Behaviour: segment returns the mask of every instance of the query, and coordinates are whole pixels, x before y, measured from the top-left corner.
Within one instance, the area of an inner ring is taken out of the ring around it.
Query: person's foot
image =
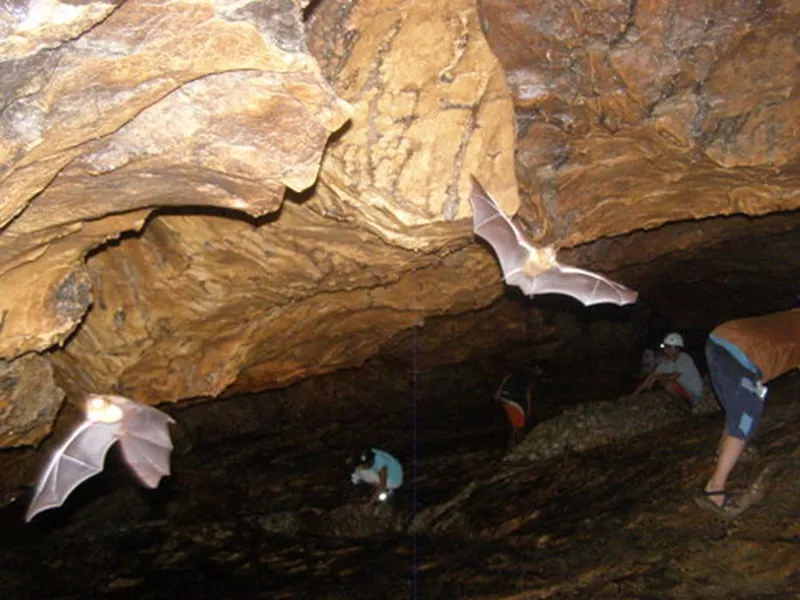
[[[724,489],[716,489],[718,490],[711,489],[707,486],[703,491],[703,494],[707,497],[708,501],[714,504],[718,507],[722,508],[728,500],[728,496]]]
[[[716,491],[704,491],[697,494],[694,498],[695,503],[702,509],[713,512],[722,517],[728,519],[737,518],[747,507],[742,507],[733,502],[726,492],[722,490]]]

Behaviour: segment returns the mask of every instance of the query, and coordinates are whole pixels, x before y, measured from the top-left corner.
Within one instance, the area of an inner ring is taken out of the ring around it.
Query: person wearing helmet
[[[687,353],[683,352],[684,343],[682,335],[674,332],[666,335],[661,345],[662,353],[657,362],[655,368],[642,382],[634,392],[634,395],[657,386],[663,387],[672,397],[681,398],[689,402],[691,408],[702,399],[703,391],[703,381],[693,360]]]
[[[725,425],[718,447],[718,455],[714,472],[704,488],[695,498],[696,505],[726,517],[735,517],[744,510],[734,504],[725,490],[728,478],[748,442],[757,431],[767,394],[766,383],[782,375],[800,367],[800,309],[794,308],[785,311],[730,321],[717,326],[710,334],[706,344],[706,355],[713,389],[725,412]]]
[[[379,449],[371,448],[360,453],[355,459],[355,468],[351,476],[351,480],[354,485],[364,482],[374,486],[374,491],[370,499],[365,505],[365,510],[369,510],[379,502],[386,502],[392,495],[394,490],[400,487],[403,482],[403,471],[401,463],[389,453]]]

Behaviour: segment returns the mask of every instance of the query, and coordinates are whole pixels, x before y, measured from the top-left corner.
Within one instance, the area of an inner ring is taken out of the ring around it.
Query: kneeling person
[[[389,453],[379,449],[372,448],[359,454],[355,461],[355,468],[351,476],[351,480],[354,485],[363,482],[373,485],[375,489],[371,498],[366,504],[367,509],[372,507],[378,502],[385,502],[390,498],[394,490],[400,487],[403,482],[403,470],[400,462]]]

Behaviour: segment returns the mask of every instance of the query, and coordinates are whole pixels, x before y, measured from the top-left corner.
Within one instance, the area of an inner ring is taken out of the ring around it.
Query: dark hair
[[[356,456],[354,462],[356,466],[367,464],[371,464],[374,459],[374,453],[371,449],[367,448],[360,451]]]

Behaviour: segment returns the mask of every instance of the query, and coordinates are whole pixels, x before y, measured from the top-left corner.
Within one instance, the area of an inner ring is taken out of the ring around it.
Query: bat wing
[[[599,274],[574,267],[563,265],[558,266],[543,273],[531,279],[531,294],[557,293],[572,296],[587,306],[602,303],[612,303],[620,306],[636,302],[638,293]]]
[[[167,424],[175,422],[169,415],[155,408],[123,399],[125,403],[121,404],[124,414],[120,436],[120,444],[124,458],[142,484],[150,488],[157,487],[162,477],[170,474],[170,457],[173,446]]]
[[[119,423],[112,424],[98,423],[86,420],[80,425],[60,448],[56,450],[47,466],[43,472],[25,517],[27,523],[39,512],[62,505],[71,492],[87,479],[102,471],[106,454],[111,445],[117,440],[121,428]]]
[[[635,302],[638,296],[636,292],[595,273],[566,265],[560,265],[534,276],[527,274],[524,269],[525,265],[535,248],[525,240],[521,232],[501,210],[473,176],[470,198],[473,210],[474,232],[489,242],[497,255],[507,284],[520,287],[523,292],[529,296],[548,293],[554,293],[572,296],[587,306],[600,303],[611,303],[623,305]]]
[[[487,241],[492,247],[498,258],[507,284],[522,286],[522,282],[527,278],[523,269],[529,256],[531,247],[514,224],[501,210],[476,179],[472,176],[472,187],[470,199],[473,211],[473,232]]]

